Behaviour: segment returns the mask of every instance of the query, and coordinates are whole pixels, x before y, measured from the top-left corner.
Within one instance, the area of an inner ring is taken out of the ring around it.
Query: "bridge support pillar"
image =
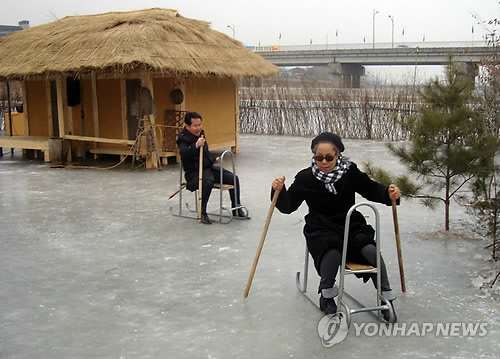
[[[361,65],[357,64],[341,63],[328,63],[328,70],[330,78],[334,81],[335,85],[339,87],[352,88],[360,88],[360,78],[365,75],[365,68]]]
[[[457,66],[459,66],[459,72],[464,76],[465,76],[471,80],[474,85],[475,83],[475,78],[478,76],[479,72],[479,67],[477,63],[468,62],[466,63],[461,63]]]

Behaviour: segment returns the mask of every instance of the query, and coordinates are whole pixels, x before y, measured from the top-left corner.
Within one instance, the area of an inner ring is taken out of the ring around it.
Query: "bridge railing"
[[[434,42],[396,42],[393,44],[390,42],[385,42],[375,43],[374,47],[372,43],[323,43],[299,45],[281,45],[257,46],[248,45],[247,47],[252,51],[258,52],[281,51],[315,51],[324,50],[347,49],[370,49],[374,48],[379,49],[404,48],[455,48],[484,47],[489,45],[482,39],[476,39],[478,40],[462,41]]]

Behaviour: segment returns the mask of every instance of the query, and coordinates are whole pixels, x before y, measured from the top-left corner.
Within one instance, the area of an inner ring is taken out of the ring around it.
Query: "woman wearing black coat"
[[[281,190],[276,206],[280,212],[287,214],[294,212],[305,201],[309,208],[309,212],[305,217],[304,233],[309,251],[314,260],[315,267],[321,278],[319,289],[321,310],[328,314],[336,313],[337,309],[334,298],[337,294],[337,289],[334,285],[336,276],[341,260],[345,222],[348,210],[355,204],[355,192],[371,201],[391,205],[391,200],[397,200],[400,196],[399,188],[392,184],[388,187],[372,180],[364,173],[359,170],[356,164],[343,155],[344,146],[340,138],[333,133],[325,132],[313,139],[311,146],[313,155],[311,166],[298,172],[292,184],[288,189],[284,186],[285,178],[276,178],[272,183],[272,191]],[[347,256],[349,261],[376,266],[376,250],[374,238],[374,229],[366,223],[364,216],[355,210],[351,216]],[[381,294],[392,304],[395,296],[390,286],[384,262],[381,259]],[[373,284],[376,285],[376,276],[372,275]],[[384,317],[388,318],[388,311],[384,311]]]

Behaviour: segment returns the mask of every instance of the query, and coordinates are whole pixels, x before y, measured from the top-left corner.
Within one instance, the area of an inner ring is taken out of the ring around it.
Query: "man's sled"
[[[234,178],[234,183],[236,183],[236,179],[235,162],[233,154],[230,150],[224,151],[220,157],[220,183],[214,183],[213,188],[220,190],[219,199],[219,209],[217,213],[208,213],[212,219],[223,224],[227,224],[231,222],[233,218],[242,219],[247,219],[249,213],[246,207],[241,204],[235,207],[229,208],[225,207],[223,203],[223,191],[235,188],[233,185],[223,183],[223,169],[224,157],[229,154],[232,164],[232,171]],[[179,203],[176,209],[173,205],[170,207],[171,213],[175,216],[194,219],[197,219],[198,209],[200,205],[198,202],[198,190],[194,191],[195,203],[193,208],[190,207],[188,202],[183,203],[183,193],[186,185],[183,181],[183,167],[181,161],[180,165],[179,184],[179,189],[168,198],[170,199],[179,194]],[[242,209],[246,215],[246,217],[233,217],[232,210]]]

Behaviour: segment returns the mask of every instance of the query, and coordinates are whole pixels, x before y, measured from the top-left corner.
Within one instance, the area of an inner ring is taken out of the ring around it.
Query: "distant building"
[[[18,26],[4,25],[0,25],[0,37],[3,37],[7,35],[12,32],[23,30],[30,27],[29,22],[28,20],[23,20],[18,23]]]

